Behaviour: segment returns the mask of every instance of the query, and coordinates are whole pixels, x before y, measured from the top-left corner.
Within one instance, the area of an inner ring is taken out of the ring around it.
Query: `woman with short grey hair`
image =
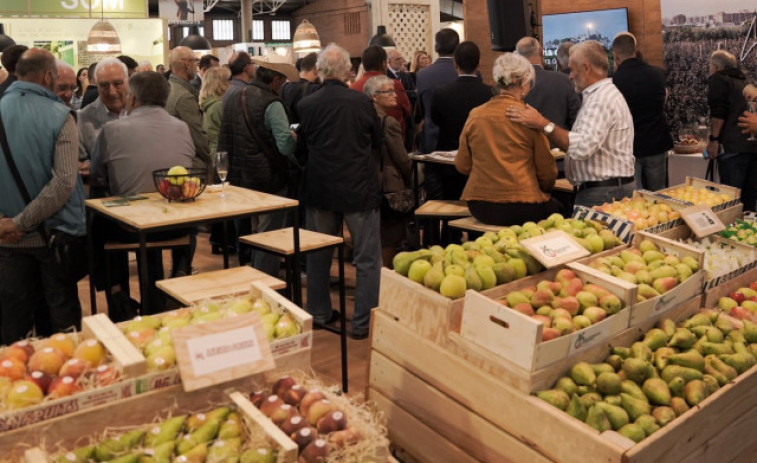
[[[500,89],[504,89],[520,87],[527,83],[532,87],[535,80],[535,72],[530,62],[522,56],[512,53],[505,53],[496,59],[493,68],[493,75],[496,82]]]

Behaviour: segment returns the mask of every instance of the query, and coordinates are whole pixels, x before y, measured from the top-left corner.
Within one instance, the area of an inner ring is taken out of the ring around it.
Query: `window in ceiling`
[[[234,41],[234,20],[213,20],[213,39],[221,41]]]
[[[272,30],[272,40],[277,41],[291,41],[290,21],[286,20],[271,20]]]
[[[253,41],[264,41],[265,36],[264,35],[264,20],[253,20],[252,37]]]

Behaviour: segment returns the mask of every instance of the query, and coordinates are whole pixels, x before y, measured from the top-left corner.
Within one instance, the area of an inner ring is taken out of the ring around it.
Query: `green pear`
[[[608,363],[595,363],[590,365],[596,376],[598,376],[602,373],[615,373],[615,369]]]
[[[555,389],[551,389],[553,390],[538,391],[536,395],[538,398],[564,411],[566,410],[570,402],[570,398],[567,393],[561,390]]]
[[[668,339],[674,334],[676,327],[675,322],[669,318],[665,318],[658,321],[655,326],[660,329],[664,331]]]
[[[204,463],[207,457],[208,453],[208,443],[206,442],[196,444],[194,447],[193,447],[183,453],[178,457],[174,458],[173,463]],[[180,444],[176,446],[178,450]]]
[[[579,362],[572,367],[570,371],[570,377],[574,380],[577,385],[581,385],[594,386],[596,383],[596,376],[593,370],[589,364],[585,362]]]
[[[661,329],[657,328],[653,328],[646,333],[644,338],[642,342],[647,345],[647,347],[653,351],[661,347],[666,346],[668,338],[665,332]]]
[[[601,372],[597,377],[596,382],[597,386],[597,390],[603,394],[619,394],[621,391],[621,379],[616,373],[612,372]]]
[[[577,386],[575,382],[571,378],[566,376],[567,377],[562,377],[557,381],[555,385],[555,389],[563,390],[565,392],[570,396],[573,396],[577,391]]]
[[[678,354],[677,353],[676,349],[669,347],[662,347],[655,350],[654,355],[654,366],[660,370],[663,370],[668,364],[668,358],[672,355]]]
[[[595,429],[600,432],[607,431],[613,429],[606,415],[595,405],[588,409],[586,423],[587,424]]]
[[[251,448],[242,453],[239,460],[239,463],[275,463],[277,458],[277,454],[270,448]]]
[[[672,396],[684,397],[684,387],[686,383],[685,379],[679,376],[672,378],[668,383],[668,387],[670,391]]]
[[[57,459],[58,463],[85,463],[91,459],[94,456],[95,448],[94,444],[85,446],[78,447],[71,451],[63,454]]]
[[[653,415],[642,415],[635,420],[634,424],[640,426],[644,432],[647,437],[661,428],[660,427]]]
[[[664,380],[657,378],[649,378],[643,383],[642,390],[648,398],[650,403],[658,405],[669,405],[671,397],[671,392],[667,384]]]
[[[706,398],[709,394],[709,390],[705,382],[702,380],[695,379],[690,381],[686,384],[684,392],[684,396],[686,401],[690,406],[694,406],[698,404]]]
[[[467,288],[466,285],[466,279],[461,276],[451,274],[445,276],[440,285],[440,294],[451,299],[457,299],[463,297]]]
[[[138,463],[170,463],[176,444],[175,441],[166,441],[168,442],[163,442],[151,448],[151,452],[146,452],[139,457]]]
[[[697,340],[696,336],[689,330],[685,328],[677,328],[675,332],[668,342],[668,347],[677,347],[683,349],[688,349],[692,347]]]
[[[665,406],[662,406],[653,408],[652,415],[656,421],[659,426],[663,427],[671,421],[676,418],[677,414],[671,407]]]
[[[621,407],[604,402],[599,402],[594,406],[597,408],[607,417],[611,425],[612,429],[617,430],[629,423],[629,417],[627,411]]]
[[[242,424],[240,415],[236,412],[231,412],[226,419],[220,426],[218,435],[218,439],[227,439],[235,437],[238,437],[242,435]]]
[[[643,383],[648,376],[649,361],[634,357],[629,357],[623,361],[622,370],[625,374],[627,378],[639,384]]]
[[[626,379],[621,382],[621,392],[629,395],[637,399],[646,401],[648,400],[642,389],[639,384],[631,380]]]
[[[474,266],[475,270],[482,284],[482,289],[484,290],[489,289],[493,287],[497,284],[497,278],[492,266]]]
[[[699,371],[703,371],[704,367],[704,359],[698,351],[694,350],[690,350],[685,352],[672,355],[668,357],[668,364],[679,365],[684,367],[693,368]]]
[[[712,375],[708,374],[704,374],[702,381],[706,384],[708,392],[708,396],[712,394],[720,388],[719,380]]]
[[[99,461],[110,461],[118,454],[131,450],[140,444],[145,433],[142,429],[128,432],[116,438],[106,439],[96,446],[95,451],[95,458]]]
[[[649,403],[643,400],[638,399],[626,393],[621,393],[621,405],[623,409],[625,409],[628,414],[630,419],[635,421],[640,416],[646,414],[651,414],[651,407]]]
[[[443,262],[436,262],[432,267],[425,275],[423,281],[424,286],[438,292],[445,275],[444,272]]]
[[[670,406],[675,412],[678,417],[690,409],[684,398],[680,397],[673,397],[671,400],[671,404]]]
[[[235,438],[223,439],[216,439],[208,449],[205,463],[236,463],[240,457],[241,447],[241,437],[233,437]]]
[[[588,408],[596,404],[597,403],[602,401],[602,397],[598,393],[594,392],[591,392],[580,395],[580,399],[583,404]]]
[[[407,276],[413,281],[418,283],[422,283],[425,275],[431,268],[432,264],[426,260],[420,259],[415,261],[410,265]]]
[[[515,272],[513,268],[509,263],[505,262],[498,262],[491,268],[494,272],[497,279],[497,284],[499,285],[508,283],[514,279]]]
[[[757,363],[757,359],[750,353],[744,352],[740,353],[719,355],[719,359],[736,370],[739,375],[745,372]]]
[[[116,457],[110,460],[109,463],[137,463],[142,452],[133,452],[128,454]]]
[[[689,368],[677,365],[670,365],[665,367],[661,373],[661,378],[668,384],[673,378],[681,376],[686,382],[696,379],[702,379],[702,372],[692,368]]]
[[[147,431],[144,438],[144,447],[153,448],[162,443],[175,440],[178,434],[181,430],[187,418],[187,415],[181,415],[169,418]]]
[[[588,412],[587,408],[584,403],[580,400],[579,395],[573,394],[569,403],[566,409],[566,411],[569,415],[582,421],[586,420]]]

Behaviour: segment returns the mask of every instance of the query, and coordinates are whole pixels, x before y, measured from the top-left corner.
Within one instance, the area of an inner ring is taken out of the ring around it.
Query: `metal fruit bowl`
[[[188,201],[193,200],[201,194],[206,189],[207,169],[201,168],[186,168],[187,174],[167,174],[170,169],[166,168],[153,171],[153,175],[154,183],[158,192],[165,198],[170,201]]]

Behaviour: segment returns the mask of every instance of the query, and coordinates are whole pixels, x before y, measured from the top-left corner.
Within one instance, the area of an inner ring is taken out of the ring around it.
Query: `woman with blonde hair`
[[[460,137],[459,150],[455,160],[455,166],[458,171],[469,176],[461,198],[467,202],[471,214],[480,221],[492,225],[505,225],[521,224],[528,221],[538,221],[561,210],[560,204],[549,196],[557,177],[557,167],[546,136],[539,131],[514,123],[506,116],[507,108],[514,107],[525,108],[524,98],[532,88],[535,78],[535,71],[527,59],[514,53],[505,53],[496,59],[492,74],[500,92],[486,103],[471,111]]]
[[[427,53],[423,50],[419,50],[414,53],[411,63],[410,69],[410,73],[412,77],[415,83],[417,72],[431,64],[431,59]]]
[[[218,142],[222,116],[222,98],[227,88],[229,87],[231,74],[228,67],[220,66],[222,67],[213,67],[208,70],[203,77],[202,81],[202,85],[199,96],[199,101],[203,114],[203,127],[207,133],[211,155],[215,153]]]

